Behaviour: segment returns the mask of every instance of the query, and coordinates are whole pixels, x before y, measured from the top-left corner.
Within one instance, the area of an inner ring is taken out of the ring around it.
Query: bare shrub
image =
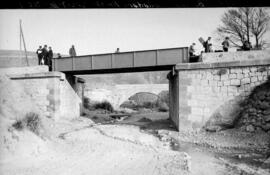
[[[41,121],[40,116],[39,118],[38,114],[30,112],[31,113],[27,113],[25,117],[23,119],[19,120],[18,120],[11,126],[15,128],[15,129],[20,131],[26,128],[28,129],[37,135],[40,135]]]
[[[112,112],[114,111],[114,109],[110,102],[106,101],[101,101],[103,102],[99,102],[94,105],[94,108],[97,109],[102,109]]]
[[[23,130],[25,127],[23,122],[21,121],[23,120],[17,120],[16,122],[12,124],[12,127],[19,131]]]
[[[90,99],[87,97],[83,97],[83,103],[84,107],[88,109],[90,106]]]

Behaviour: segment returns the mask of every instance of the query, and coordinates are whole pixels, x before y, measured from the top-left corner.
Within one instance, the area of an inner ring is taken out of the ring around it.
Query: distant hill
[[[23,56],[23,57],[25,56],[25,52],[24,51],[16,50],[0,50],[0,57],[19,57]],[[35,51],[27,51],[27,56],[32,57],[37,57],[37,55]],[[54,57],[57,57],[57,55],[58,54],[54,53]],[[60,54],[63,56],[67,56],[69,55],[64,55]]]
[[[34,66],[38,65],[38,61],[37,54],[33,51],[27,51],[27,57],[28,59],[26,61],[25,53],[24,51],[14,50],[0,50],[0,68],[15,67],[21,67],[28,66],[27,63],[27,61],[30,66]],[[56,57],[56,54],[54,54],[54,57]]]
[[[0,50],[0,57],[18,57],[23,56],[25,55],[24,51],[14,50]],[[36,57],[36,53],[32,51],[27,51],[27,55],[32,57]]]

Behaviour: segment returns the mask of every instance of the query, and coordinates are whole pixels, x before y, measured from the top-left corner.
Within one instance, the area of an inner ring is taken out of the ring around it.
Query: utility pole
[[[28,67],[29,65],[29,64],[27,56],[26,46],[23,33],[22,28],[21,22],[22,24],[21,18],[20,20],[20,52],[21,50],[21,38],[23,41],[25,54],[27,65]]]

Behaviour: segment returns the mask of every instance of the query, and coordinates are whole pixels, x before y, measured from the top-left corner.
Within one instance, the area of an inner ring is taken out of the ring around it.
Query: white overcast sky
[[[19,19],[22,19],[22,25],[26,43],[27,50],[31,51],[35,51],[39,45],[45,45],[52,46],[55,53],[67,54],[71,45],[74,44],[78,55],[82,55],[114,52],[118,46],[121,51],[143,50],[176,47],[184,47],[188,46],[194,41],[197,45],[198,50],[201,46],[198,40],[199,37],[207,38],[208,36],[212,36],[218,25],[220,25],[220,19],[222,15],[228,8],[165,8],[163,9],[62,9],[52,10],[48,9],[16,10],[0,10],[0,49],[19,50]],[[220,43],[215,44],[220,45]]]

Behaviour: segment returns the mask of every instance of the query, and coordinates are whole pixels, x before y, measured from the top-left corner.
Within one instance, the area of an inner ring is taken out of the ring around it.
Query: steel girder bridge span
[[[136,72],[151,71],[155,71],[172,70],[175,65],[179,63],[185,63],[189,61],[188,47],[183,47],[179,48],[172,48],[152,50],[135,51],[129,52],[124,52],[103,54],[87,55],[71,57],[53,58],[52,61],[52,71],[59,71],[70,75],[89,74],[96,74],[115,73]]]

